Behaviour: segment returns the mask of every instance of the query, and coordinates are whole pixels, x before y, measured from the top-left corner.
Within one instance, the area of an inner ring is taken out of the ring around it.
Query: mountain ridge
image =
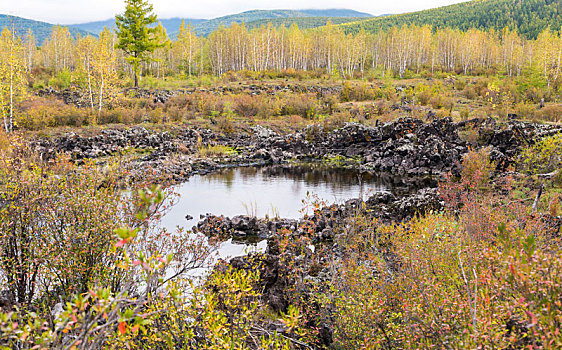
[[[375,18],[355,23],[345,23],[340,26],[348,33],[353,33],[363,29],[369,32],[374,32],[387,29],[394,26],[411,25],[430,25],[436,28],[453,28],[465,31],[471,28],[500,31],[507,27],[518,32],[529,39],[536,38],[540,32],[549,27],[553,30],[560,30],[562,26],[562,1],[558,0],[473,0],[456,4],[420,11]]]
[[[211,19],[182,18],[178,17],[158,19],[166,29],[170,38],[175,39],[179,31],[180,26],[183,20],[187,24],[191,23],[194,31],[197,35],[206,36],[222,25],[229,26],[234,22],[241,23],[267,24],[266,20],[277,20],[285,26],[295,22],[302,28],[312,28],[324,25],[329,19],[338,24],[352,21],[352,19],[359,19],[373,17],[370,14],[349,9],[310,9],[292,10],[280,9],[278,10],[252,10]],[[40,46],[51,34],[52,29],[56,24],[15,16],[0,14],[0,28],[9,27],[14,23],[18,36],[23,37],[31,28]],[[91,35],[96,36],[107,27],[111,30],[116,28],[114,17],[105,20],[65,25],[60,25],[68,28],[73,37]],[[311,20],[302,20],[309,17]]]
[[[336,25],[353,22],[357,22],[371,18],[369,17],[362,18],[354,17],[326,17],[320,16],[318,17],[310,17],[282,18],[258,20],[245,23],[246,27],[250,29],[258,28],[264,25],[270,24],[274,27],[289,27],[294,24],[298,26],[301,29],[311,29],[326,26],[328,21],[333,24]]]
[[[2,30],[6,27],[10,28],[13,24],[17,35],[23,38],[27,33],[31,29],[39,45],[41,45],[51,34],[52,28],[58,25],[49,23],[11,15],[0,14],[0,30]],[[92,35],[89,32],[76,28],[69,27],[69,30],[71,35],[75,38],[79,35],[81,36]],[[64,27],[68,27],[68,26],[61,25]]]
[[[170,37],[173,38],[177,35],[182,19],[186,24],[191,23],[196,34],[204,36],[208,35],[222,25],[229,26],[234,22],[239,23],[248,23],[263,20],[285,18],[329,17],[348,18],[361,18],[374,17],[370,14],[349,9],[307,9],[295,10],[280,9],[276,10],[251,10],[206,20],[205,19],[183,18],[179,17],[159,20],[166,29]],[[68,26],[98,34],[106,27],[111,29],[115,28],[115,19],[108,19],[101,21],[89,22],[70,25]]]

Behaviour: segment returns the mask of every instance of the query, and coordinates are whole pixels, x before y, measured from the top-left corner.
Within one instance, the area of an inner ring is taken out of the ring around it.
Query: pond
[[[162,219],[162,225],[169,230],[174,230],[179,226],[189,230],[201,220],[201,215],[211,214],[232,217],[238,215],[252,215],[260,217],[264,216],[297,219],[303,215],[304,202],[310,194],[330,204],[344,202],[349,199],[384,191],[397,192],[408,192],[412,184],[406,183],[402,179],[366,173],[361,173],[357,170],[329,167],[318,164],[305,164],[295,165],[285,164],[261,167],[228,168],[208,175],[194,175],[186,182],[175,187],[175,191],[180,195],[178,201]],[[266,242],[260,242],[255,245],[239,244],[229,241],[223,243],[218,252],[222,258],[244,255],[250,250],[263,250]],[[194,219],[186,220],[187,214]]]

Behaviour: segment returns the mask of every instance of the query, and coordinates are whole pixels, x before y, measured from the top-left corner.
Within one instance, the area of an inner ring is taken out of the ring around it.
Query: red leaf
[[[127,240],[125,239],[123,240],[122,240],[117,243],[116,243],[115,247],[118,248],[122,247],[123,246],[127,243]]]
[[[124,335],[126,331],[126,322],[120,322],[118,328],[121,335]]]

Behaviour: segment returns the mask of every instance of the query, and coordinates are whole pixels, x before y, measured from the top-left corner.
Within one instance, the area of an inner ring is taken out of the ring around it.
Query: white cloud
[[[463,0],[407,0],[387,1],[343,0],[248,0],[207,0],[203,1],[185,0],[152,0],[157,14],[162,18],[178,17],[191,18],[212,18],[254,9],[265,9],[344,8],[367,12],[375,15],[393,13],[400,13],[442,6],[455,3],[463,2]],[[68,24],[107,19],[123,11],[124,7],[123,1],[117,0],[0,0],[0,11],[9,14],[53,23]]]

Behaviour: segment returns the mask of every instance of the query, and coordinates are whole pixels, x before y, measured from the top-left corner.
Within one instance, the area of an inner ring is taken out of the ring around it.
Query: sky
[[[316,0],[206,0],[149,0],[154,6],[156,14],[161,18],[181,17],[186,18],[203,18],[208,19],[255,9],[310,9],[345,8],[369,13],[374,15],[403,13],[463,2],[464,0]],[[120,0],[0,0],[0,13],[12,15],[57,24],[72,24],[109,19],[124,11],[124,2]]]

